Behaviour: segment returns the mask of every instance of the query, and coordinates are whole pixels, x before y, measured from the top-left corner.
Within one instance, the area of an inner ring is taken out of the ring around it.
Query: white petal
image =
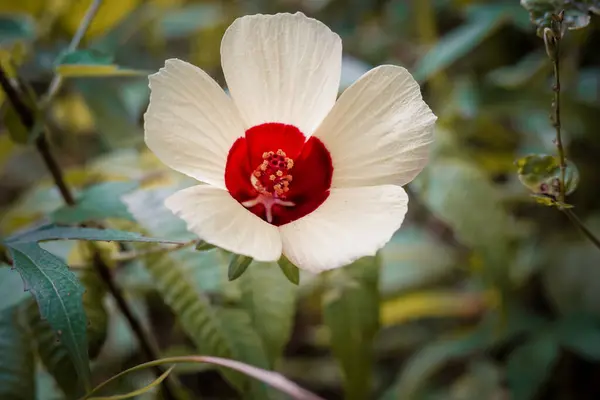
[[[165,66],[157,73],[150,76],[150,85],[151,91],[149,107],[145,115],[145,141],[149,148],[168,166],[200,181],[224,188],[224,173],[228,153],[234,141],[244,134],[243,124],[233,103],[217,83],[199,68],[180,60],[172,59],[166,61]]]
[[[331,112],[313,135],[321,139],[330,152],[334,168],[332,187],[353,187],[389,184],[403,185],[411,181],[425,166],[428,158],[429,146],[433,139],[433,127],[437,118],[423,100],[417,83],[406,69],[389,65],[375,68],[369,71],[343,93]]]
[[[287,14],[245,16],[237,19],[227,30],[222,40],[221,49],[222,66],[229,90],[248,128],[266,122],[281,122],[296,126],[307,136],[312,133],[334,105],[338,92],[341,70],[341,39],[324,24],[301,13],[291,14]]]
[[[234,199],[227,191],[207,185],[198,185],[179,191],[166,199],[165,204],[170,210],[184,220],[187,224],[188,230],[198,235],[199,238],[209,243],[235,253],[251,257],[258,261],[275,261],[280,258],[282,251],[281,235],[276,227],[267,223],[246,209]]]
[[[324,203],[312,213],[298,220],[279,227],[283,243],[283,252],[290,261],[300,268],[315,272],[341,267],[365,256],[372,256],[388,242],[394,233],[401,225],[407,210],[408,198],[402,187],[393,185],[333,189]]]

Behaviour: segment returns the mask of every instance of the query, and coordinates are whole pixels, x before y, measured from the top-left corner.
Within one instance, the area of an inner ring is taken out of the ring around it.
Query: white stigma
[[[275,205],[279,205],[287,207],[292,207],[296,204],[290,201],[286,201],[270,195],[259,194],[256,198],[242,202],[242,205],[247,208],[251,208],[261,203],[265,208],[266,218],[267,222],[272,223],[273,219],[272,208]]]

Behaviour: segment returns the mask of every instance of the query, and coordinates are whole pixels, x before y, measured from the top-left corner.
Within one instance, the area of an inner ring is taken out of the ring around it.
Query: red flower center
[[[325,201],[329,194],[333,170],[330,153],[319,139],[312,137],[307,140],[303,133],[295,126],[278,123],[267,123],[252,127],[246,131],[245,136],[236,140],[230,150],[228,155],[225,173],[225,184],[231,195],[246,208],[269,223],[278,226],[294,221],[312,212]]]

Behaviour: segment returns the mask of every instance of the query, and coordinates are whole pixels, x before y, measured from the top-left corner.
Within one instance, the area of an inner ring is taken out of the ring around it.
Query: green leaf
[[[373,339],[379,328],[379,295],[378,291],[379,261],[376,257],[364,257],[351,265],[343,268],[331,271],[328,277],[327,287],[323,300],[324,321],[331,334],[331,345],[333,353],[342,367],[344,378],[344,387],[347,399],[364,399],[369,398],[373,358],[372,351]]]
[[[233,349],[220,326],[219,319],[207,298],[195,284],[190,272],[185,270],[181,264],[169,262],[158,262],[157,256],[150,255],[146,261],[146,267],[151,276],[162,299],[173,311],[177,317],[183,329],[192,340],[200,353],[210,355],[228,358],[233,357]],[[242,391],[245,386],[245,379],[240,375],[231,371],[221,370],[225,377],[237,388]],[[202,268],[199,264],[196,268]]]
[[[290,336],[293,324],[297,294],[297,287],[290,284],[286,278],[276,271],[277,267],[272,263],[260,263],[256,262],[239,280],[242,293],[242,306],[250,316],[253,328],[257,331],[267,353],[270,367],[274,367],[277,360],[281,357],[284,347]]]
[[[380,275],[380,289],[383,295],[389,295],[421,286],[431,284],[444,278],[454,271],[455,253],[452,248],[441,243],[436,242],[432,236],[423,229],[407,226],[397,232],[391,240],[381,251],[382,269]]]
[[[283,273],[288,280],[295,285],[299,285],[300,279],[300,272],[298,268],[292,263],[291,263],[283,254],[277,263]]]
[[[447,67],[470,52],[487,37],[497,30],[510,16],[510,11],[515,9],[504,7],[494,7],[488,12],[478,12],[471,15],[468,21],[450,32],[443,37],[419,60],[414,68],[414,76],[417,81],[425,81],[434,75]]]
[[[199,240],[195,247],[196,250],[199,251],[206,251],[211,250],[216,248],[217,247],[213,245],[202,240]]]
[[[17,318],[17,307],[0,308],[0,398],[4,399],[19,400],[31,400],[35,399],[35,389],[34,374],[35,370],[34,357],[28,338]]]
[[[18,272],[11,268],[0,268],[0,291],[1,295],[0,308],[0,312],[17,305],[28,298],[31,298],[31,294],[24,290],[23,285],[23,281]]]
[[[173,11],[167,12],[160,22],[161,32],[164,37],[168,39],[187,37],[202,29],[213,27],[223,20],[224,15],[223,8],[220,3],[208,3],[204,4],[190,4]]]
[[[596,319],[592,315],[586,314],[571,314],[556,321],[554,330],[560,344],[575,352],[585,358],[595,361],[600,360],[600,326],[596,323]]]
[[[538,27],[538,35],[542,36],[543,28],[552,26],[552,14],[557,14],[564,10],[564,15],[563,24],[569,29],[580,29],[586,27],[590,21],[590,11],[600,15],[600,1],[596,0],[521,0],[521,4],[530,14],[531,21]]]
[[[107,218],[119,218],[129,220],[133,220],[132,216],[127,210],[126,205],[122,202],[121,197],[139,186],[138,182],[105,182],[93,186],[85,190],[78,198],[76,206],[63,206],[51,214],[51,218],[55,223],[70,224],[77,224],[93,220],[99,220]]]
[[[252,258],[245,256],[236,254],[232,254],[228,269],[228,278],[230,282],[240,277],[246,270],[252,262]]]
[[[535,194],[555,198],[559,195],[560,189],[560,178],[561,176],[559,156],[539,154],[531,154],[517,160],[515,163],[518,169],[518,177],[522,184]],[[567,160],[565,174],[565,194],[570,194],[576,189],[579,182],[579,172],[575,165],[569,160]]]
[[[16,14],[10,15],[6,14],[4,15],[0,15],[0,42],[4,43],[17,40],[30,40],[35,38],[36,32],[35,22],[29,15],[21,14]]]
[[[474,165],[458,159],[448,158],[442,158],[431,164],[415,183],[422,200],[434,215],[451,227],[459,241],[481,253],[487,266],[486,273],[500,274],[506,267],[505,262],[509,254],[508,247],[508,240],[514,236],[514,229],[511,223],[511,218],[502,203],[498,201],[500,194],[485,174]]]
[[[78,381],[74,378],[78,374],[72,361],[68,350],[47,321],[41,318],[39,309],[35,301],[23,303],[19,308],[20,315],[27,329],[29,336],[44,367],[53,378],[57,385],[67,398],[75,398],[81,394],[81,386]]]
[[[82,228],[80,227],[66,227],[51,225],[47,225],[42,227],[13,236],[6,239],[5,244],[10,247],[15,245],[54,240],[78,240],[101,241],[145,242],[155,242],[177,244],[181,244],[185,242],[181,241],[177,241],[166,239],[161,239],[146,237],[139,233],[109,229]]]
[[[41,248],[35,243],[14,243],[8,242],[14,265],[21,275],[26,285],[26,289],[31,291],[35,297],[39,306],[41,315],[51,326],[67,349],[75,366],[78,375],[86,388],[90,386],[90,374],[87,344],[87,319],[83,308],[82,299],[84,289],[75,276],[61,259]]]
[[[89,49],[79,50],[62,55],[57,61],[57,65],[55,69],[56,73],[64,77],[96,77],[115,76],[148,75],[148,71],[141,71],[129,69],[124,69],[112,63],[112,57],[102,53]]]
[[[553,366],[557,362],[559,353],[559,347],[555,338],[550,335],[545,333],[541,333],[515,349],[509,356],[507,360],[507,379],[513,400],[525,400],[534,399],[539,389],[550,376]]]
[[[388,390],[381,400],[404,399],[411,399],[420,398],[423,390],[431,380],[433,375],[451,361],[467,357],[473,353],[479,352],[504,342],[518,335],[538,329],[543,325],[544,321],[529,313],[519,309],[507,309],[508,321],[500,321],[501,316],[492,315],[480,322],[478,326],[467,333],[453,334],[449,336],[428,344],[412,355],[404,365],[400,374],[392,388]]]

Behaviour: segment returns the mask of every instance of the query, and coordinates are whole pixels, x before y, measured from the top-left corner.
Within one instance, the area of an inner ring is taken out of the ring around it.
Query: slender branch
[[[574,225],[578,227],[583,234],[600,250],[600,240],[590,231],[573,211],[569,208],[563,208],[562,210],[569,218]]]
[[[112,259],[117,262],[122,262],[134,260],[138,258],[154,254],[159,254],[168,253],[180,250],[184,248],[192,246],[197,244],[199,242],[197,240],[193,240],[188,242],[169,247],[161,247],[153,248],[143,251],[128,251],[117,254]]]
[[[558,201],[561,203],[565,203],[566,191],[565,183],[566,173],[566,157],[561,135],[560,97],[561,86],[560,83],[560,44],[564,33],[562,24],[564,17],[564,10],[559,13],[551,15],[551,26],[544,29],[543,34],[544,42],[547,54],[552,62],[554,81],[552,88],[554,95],[551,108],[552,112],[550,118],[556,132],[555,144],[558,152],[560,172]]]
[[[556,56],[553,60],[554,82],[553,89],[554,93],[553,108],[553,122],[556,132],[556,144],[559,157],[560,175],[559,202],[565,202],[565,193],[566,189],[565,185],[566,165],[566,158],[562,140],[561,131],[560,106],[560,92],[561,88],[560,83],[560,63],[559,59],[560,43],[560,39],[557,39],[555,44],[556,50]]]
[[[76,50],[95,16],[103,0],[93,0],[82,19],[80,24],[67,49],[68,52],[72,52]],[[58,92],[62,83],[62,76],[58,74],[55,74],[46,93],[42,98],[40,102],[41,108],[45,108],[49,104],[52,99]]]

